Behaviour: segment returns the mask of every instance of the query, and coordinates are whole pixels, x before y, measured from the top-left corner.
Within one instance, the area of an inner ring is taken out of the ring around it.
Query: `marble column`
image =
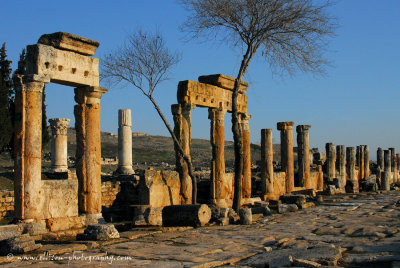
[[[380,146],[377,150],[377,166],[381,168],[380,169],[382,172],[384,169],[384,152],[382,148]]]
[[[365,178],[364,171],[364,146],[362,145],[358,146],[357,145],[356,160],[357,164],[359,173],[358,174],[358,180],[363,180],[361,179]]]
[[[54,118],[49,120],[52,135],[51,138],[51,172],[57,173],[64,172],[68,172],[68,162],[67,141],[67,137],[68,127],[71,119],[61,118]]]
[[[261,174],[262,186],[261,184],[263,198],[264,200],[268,199],[268,196],[274,194],[273,175],[274,177],[273,162],[273,152],[272,133],[272,129],[261,129]]]
[[[241,120],[240,122],[242,130],[242,138],[243,158],[243,162],[242,185],[242,196],[244,199],[249,198],[251,198],[251,151],[250,134],[249,121],[252,115],[248,114],[241,114]]]
[[[299,168],[298,173],[299,186],[308,189],[312,187],[310,179],[310,171],[309,136],[309,130],[311,127],[311,125],[298,125],[296,128],[297,135],[298,153],[298,164]]]
[[[119,109],[118,112],[118,166],[117,173],[123,175],[129,175],[134,174],[134,170],[132,168],[132,131],[131,127],[132,123],[131,116],[131,109]]]
[[[211,123],[210,134],[210,138],[212,149],[211,174],[211,202],[215,204],[219,207],[227,208],[228,206],[226,201],[227,197],[225,175],[225,164],[224,151],[225,137],[224,122],[226,110],[218,108],[209,108],[209,118]]]
[[[336,171],[335,164],[336,160],[335,151],[335,147],[334,143],[326,143],[326,166],[327,178],[329,181],[333,181],[334,178],[336,178]]]
[[[355,148],[353,147],[347,147],[346,150],[346,161],[347,179],[348,177],[346,184],[346,192],[349,187],[349,192],[354,193],[358,193],[359,191],[359,187],[358,180],[355,173],[356,171],[355,162]]]
[[[369,147],[368,145],[364,145],[364,178],[366,178],[370,176],[370,171],[369,154]]]
[[[15,154],[14,167],[14,186],[15,202],[14,206],[15,212],[15,217],[20,220],[29,221],[38,220],[43,217],[41,209],[43,205],[44,199],[41,180],[41,169],[42,125],[42,104],[43,88],[46,81],[38,81],[35,76],[14,76],[14,85],[16,90],[15,105],[15,146],[14,150]]]
[[[76,172],[78,180],[78,201],[79,213],[86,214],[87,217],[92,219],[101,218],[101,145],[100,122],[101,108],[100,101],[103,94],[107,92],[105,88],[90,86],[75,88],[75,100],[77,103],[74,108],[76,136],[77,143],[76,156]]]
[[[281,165],[282,169],[286,174],[285,185],[286,189],[286,193],[291,193],[294,189],[294,169],[293,146],[293,130],[294,122],[277,122],[277,129],[280,130],[281,148]]]
[[[336,162],[339,184],[339,188],[341,189],[345,189],[346,181],[346,153],[345,148],[347,148],[343,145],[337,145],[336,148],[336,153],[337,159],[336,157]]]
[[[173,115],[174,123],[174,132],[183,150],[187,156],[191,159],[191,111],[197,106],[189,104],[175,104],[171,106],[171,110]],[[180,152],[175,148],[176,162],[176,168],[179,174],[181,185],[180,191],[181,199],[181,204],[192,204],[192,190],[193,188],[192,181],[189,175],[189,170],[188,166]]]
[[[397,166],[396,149],[394,148],[389,148],[389,149],[391,152],[391,166],[392,178],[391,183],[397,182]]]
[[[384,171],[382,176],[381,185],[381,190],[388,191],[390,190],[391,178],[391,150],[384,150],[384,164],[385,166]]]

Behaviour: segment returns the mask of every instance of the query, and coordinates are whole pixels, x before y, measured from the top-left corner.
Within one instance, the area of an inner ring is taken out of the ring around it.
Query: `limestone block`
[[[252,222],[252,210],[249,208],[244,208],[239,210],[240,222],[243,225],[250,225]]]
[[[96,53],[95,52],[99,46],[99,42],[87,38],[64,32],[57,32],[50,34],[44,34],[39,38],[38,43],[46,45],[65,50],[71,51],[85,55],[92,56]]]
[[[208,75],[200,76],[197,80],[202,83],[214,85],[219,87],[233,91],[235,82],[235,78],[227,76],[220,74],[216,74],[212,75]],[[241,81],[241,83],[239,89],[239,93],[243,94],[246,93],[247,89],[249,85],[247,82]]]
[[[288,194],[281,196],[280,199],[284,203],[291,204],[295,204],[299,207],[300,207],[306,203],[306,199],[305,195],[299,194]]]
[[[78,236],[77,238],[87,240],[93,240],[97,241],[100,240],[104,240],[115,239],[120,237],[118,232],[115,228],[113,224],[92,224],[94,225],[90,225],[85,229],[84,234]]]
[[[69,86],[79,87],[84,86],[99,86],[99,60],[96,58],[89,57],[76,53],[68,51],[57,49],[51,46],[38,44],[27,46],[27,67],[26,74],[34,74],[50,78],[50,81],[53,82]]]
[[[46,221],[46,225],[48,229],[52,232],[54,232],[64,230],[80,228],[83,226],[82,218],[78,217],[60,217],[62,218],[57,218],[47,219]]]
[[[78,216],[78,202],[77,198],[78,192],[78,184],[77,180],[43,180],[42,183],[42,187],[44,199],[42,211],[43,211],[43,219],[57,218],[68,217],[73,217]]]
[[[140,174],[139,189],[139,196],[140,204],[145,205],[149,205],[152,207],[162,207],[170,205],[180,205],[180,181],[178,173],[174,171],[165,171],[149,170],[145,170]]]
[[[184,81],[180,81],[178,86],[178,90],[177,97],[180,104],[188,103],[189,104],[193,104],[200,107],[221,108],[230,112],[232,111],[232,91],[228,90],[215,86],[203,83],[201,83],[189,80]],[[239,113],[247,113],[247,96],[239,93],[238,100],[238,109]]]

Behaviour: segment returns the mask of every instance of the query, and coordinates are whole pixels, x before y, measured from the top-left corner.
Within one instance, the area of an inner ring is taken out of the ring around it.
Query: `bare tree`
[[[180,0],[190,14],[181,29],[196,38],[202,36],[212,39],[219,38],[230,45],[242,48],[242,60],[236,77],[232,99],[232,130],[234,138],[235,166],[235,179],[233,208],[237,211],[240,207],[241,195],[241,177],[243,166],[243,154],[237,102],[239,86],[253,57],[258,54],[265,58],[273,71],[287,72],[291,75],[298,69],[304,72],[310,72],[319,74],[323,72],[323,66],[327,63],[322,56],[325,49],[326,37],[333,35],[335,27],[334,19],[328,16],[327,9],[330,4],[328,0],[315,1],[309,0]]]
[[[168,79],[169,70],[180,61],[180,55],[176,53],[172,53],[166,48],[164,40],[158,32],[154,33],[145,32],[139,29],[134,33],[128,36],[127,40],[121,48],[106,55],[102,60],[102,71],[101,78],[117,83],[122,82],[128,82],[141,91],[151,102],[167,128],[173,140],[175,147],[178,151],[188,166],[188,171],[192,181],[192,203],[197,204],[197,184],[193,166],[189,156],[185,153],[174,132],[165,117],[153,96],[154,91],[160,83]]]

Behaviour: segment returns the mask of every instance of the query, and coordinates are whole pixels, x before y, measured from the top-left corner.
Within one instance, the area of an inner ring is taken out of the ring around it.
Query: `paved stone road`
[[[69,252],[58,256],[58,260],[35,260],[13,262],[4,266],[52,267],[67,264],[71,267],[127,266],[144,267],[210,267],[230,265],[238,267],[278,267],[285,264],[301,267],[338,266],[353,267],[400,267],[400,192],[393,191],[385,194],[367,194],[328,197],[323,204],[316,207],[285,214],[276,214],[263,218],[257,223],[247,226],[236,225],[222,226],[214,226],[196,229],[184,228],[178,231],[161,232],[147,229],[121,233],[122,238],[116,241],[99,244],[95,242],[79,244],[75,241],[68,245],[45,245],[49,250],[49,259],[54,253]],[[12,257],[17,261],[18,256]]]

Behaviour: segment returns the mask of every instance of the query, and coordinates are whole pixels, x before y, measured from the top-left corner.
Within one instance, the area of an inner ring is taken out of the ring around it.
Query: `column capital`
[[[83,87],[79,87],[74,89],[75,93],[75,101],[80,104],[96,104],[100,103],[100,100],[103,94],[107,92],[107,89],[105,88],[100,87],[96,86],[85,86]]]
[[[45,82],[36,80],[30,79],[30,76],[19,75],[15,75],[14,74],[13,79],[15,90],[19,92],[23,91],[28,92],[42,92]]]
[[[183,103],[185,104],[172,104],[171,107],[171,111],[173,115],[179,115],[187,113],[190,113],[196,106],[196,105],[188,103]]]
[[[220,120],[223,124],[225,117],[225,113],[226,115],[227,110],[222,108],[209,108],[208,111],[208,118],[211,120]]]
[[[293,129],[294,123],[293,121],[289,121],[287,122],[278,122],[277,125],[277,129],[280,130],[289,130]]]
[[[64,118],[53,118],[48,120],[49,121],[52,133],[52,135],[56,136],[57,135],[67,135],[67,131],[70,121],[70,119]]]
[[[126,126],[131,127],[132,125],[131,114],[131,110],[129,109],[119,109],[118,112],[118,125],[119,127]]]
[[[297,133],[306,132],[311,128],[311,125],[299,125],[296,127],[296,131]]]

